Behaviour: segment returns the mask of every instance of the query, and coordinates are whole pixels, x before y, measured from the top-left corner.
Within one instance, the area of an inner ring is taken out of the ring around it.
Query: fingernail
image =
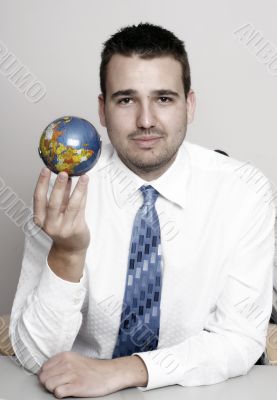
[[[60,172],[62,173],[59,173],[58,177],[60,181],[65,181],[67,178],[67,174],[64,172]]]
[[[80,182],[85,183],[87,183],[89,178],[88,177],[87,175],[82,175],[80,178]]]

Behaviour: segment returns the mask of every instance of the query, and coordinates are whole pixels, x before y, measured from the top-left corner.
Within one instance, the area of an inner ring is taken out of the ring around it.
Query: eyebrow
[[[121,96],[133,96],[138,94],[138,92],[136,90],[132,89],[127,89],[125,90],[120,90],[113,93],[111,97],[114,99]],[[151,95],[160,96],[170,95],[175,97],[179,97],[179,94],[176,92],[172,90],[168,89],[158,89],[160,90],[155,90],[151,91]]]

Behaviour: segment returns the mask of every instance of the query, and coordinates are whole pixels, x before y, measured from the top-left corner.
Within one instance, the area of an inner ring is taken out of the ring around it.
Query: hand
[[[60,172],[56,180],[48,202],[47,197],[51,173],[49,169],[43,168],[39,177],[34,194],[34,223],[41,227],[53,240],[53,244],[49,254],[49,265],[54,271],[55,267],[61,270],[63,266],[67,266],[68,271],[71,265],[76,266],[77,273],[71,275],[71,280],[76,281],[80,277],[84,262],[85,254],[90,241],[90,233],[85,218],[85,210],[87,194],[88,176],[84,175],[80,177],[75,187],[73,192],[70,197],[71,185],[71,180],[66,172]],[[61,276],[63,273],[57,274]]]
[[[137,356],[132,356],[109,360],[99,360],[85,357],[73,352],[64,352],[54,356],[43,365],[39,375],[40,382],[45,386],[47,390],[53,393],[57,398],[61,398],[69,396],[80,397],[94,397],[103,396],[115,392],[124,388],[136,386],[145,386],[147,383],[147,371],[142,360]]]
[[[87,193],[88,176],[84,175],[80,177],[70,198],[71,180],[66,172],[60,172],[56,180],[48,202],[47,195],[51,173],[49,169],[43,168],[39,177],[34,194],[34,222],[38,225],[51,237],[56,248],[72,253],[86,250],[89,244],[90,238],[89,231],[85,219],[85,209]]]

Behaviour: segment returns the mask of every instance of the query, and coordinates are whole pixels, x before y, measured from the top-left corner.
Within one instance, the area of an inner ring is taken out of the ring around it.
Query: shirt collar
[[[132,204],[139,198],[143,199],[139,189],[143,185],[151,185],[159,192],[161,196],[183,208],[185,207],[187,196],[187,191],[191,173],[191,163],[188,148],[185,142],[183,142],[179,149],[175,160],[165,173],[158,178],[152,181],[145,181],[128,168],[120,159],[115,149],[113,149],[113,152],[105,168],[112,187],[112,188],[116,202],[121,209],[128,202]]]

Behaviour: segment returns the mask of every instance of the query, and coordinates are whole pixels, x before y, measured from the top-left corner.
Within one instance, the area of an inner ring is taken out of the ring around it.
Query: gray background
[[[197,109],[195,121],[189,128],[187,139],[210,148],[221,148],[237,159],[248,161],[261,169],[271,181],[273,190],[277,191],[276,144],[276,99],[277,79],[250,49],[239,41],[233,32],[248,23],[277,49],[276,0],[257,2],[249,0],[228,2],[220,0],[201,1],[175,0],[104,0],[100,1],[86,0],[0,0],[0,41],[46,86],[47,94],[38,103],[32,103],[2,74],[0,64],[0,94],[1,98],[0,117],[0,177],[26,204],[30,204],[36,180],[42,164],[36,152],[40,135],[47,124],[56,118],[65,115],[74,115],[86,118],[94,124],[107,142],[105,130],[100,127],[97,111],[97,96],[99,92],[98,70],[102,43],[120,27],[129,24],[147,21],[165,26],[185,41],[189,56],[192,73],[192,84],[197,96]],[[0,209],[0,314],[10,311],[20,271],[24,239],[23,231]]]

